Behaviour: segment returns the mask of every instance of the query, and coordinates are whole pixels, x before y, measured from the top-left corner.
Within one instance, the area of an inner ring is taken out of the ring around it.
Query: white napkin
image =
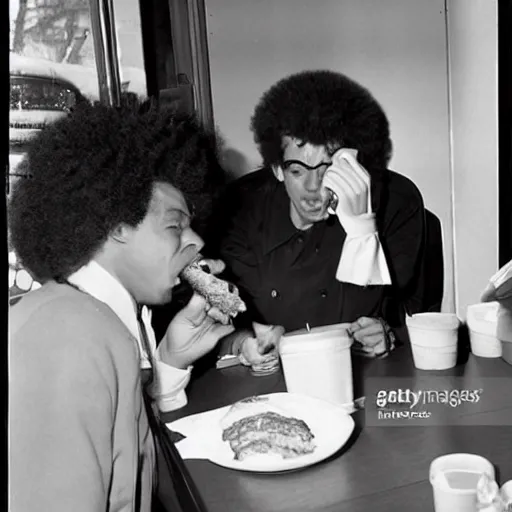
[[[226,407],[184,417],[171,423],[167,423],[166,426],[173,431],[183,434],[186,438],[176,443],[176,447],[183,459],[208,459],[212,451],[212,443],[208,442],[211,432],[211,426],[219,424],[221,418],[229,408],[231,406]],[[221,433],[220,428],[216,429]]]

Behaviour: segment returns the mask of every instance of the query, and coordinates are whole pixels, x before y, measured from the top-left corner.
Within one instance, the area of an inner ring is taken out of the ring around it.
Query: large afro
[[[303,142],[335,149],[342,147],[358,149],[358,161],[372,174],[386,169],[391,157],[392,147],[390,137],[388,120],[383,110],[367,89],[343,75],[332,71],[320,70],[297,73],[280,80],[263,95],[255,109],[251,122],[251,129],[266,166],[281,165],[283,157],[282,136],[291,136]]]
[[[206,223],[214,202],[224,185],[224,174],[218,160],[219,140],[215,134],[204,130],[193,116],[168,108],[160,108],[152,101],[141,102],[132,95],[124,95],[119,108],[86,103],[77,107],[67,116],[46,127],[30,144],[23,166],[28,178],[20,179],[14,184],[9,204],[9,226],[12,245],[23,265],[41,282],[51,279],[64,279],[90,260],[116,226],[123,222],[136,227],[147,213],[154,182],[167,182],[181,190],[196,215],[194,228],[199,231]]]

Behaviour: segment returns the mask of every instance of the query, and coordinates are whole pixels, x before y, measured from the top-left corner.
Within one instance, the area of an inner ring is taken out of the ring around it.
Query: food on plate
[[[212,310],[211,316],[220,321],[224,321],[228,317],[234,318],[240,312],[246,311],[246,305],[239,296],[239,292],[236,286],[217,277],[210,272],[207,265],[202,260],[202,256],[200,256],[189,265],[182,271],[182,276],[191,286],[193,290],[204,297],[210,305],[220,311],[221,315],[217,319]]]
[[[231,405],[227,412],[221,420],[221,426],[223,430],[225,430],[236,422],[246,417],[260,413],[273,412],[287,416],[287,412],[271,403],[268,396],[250,396]]]
[[[234,404],[228,411],[221,422],[223,429],[222,439],[230,444],[235,460],[241,461],[251,456],[263,455],[278,456],[284,459],[293,458],[313,452],[315,448],[314,436],[309,427],[303,420],[289,416],[287,412],[271,404],[268,397],[250,397]]]

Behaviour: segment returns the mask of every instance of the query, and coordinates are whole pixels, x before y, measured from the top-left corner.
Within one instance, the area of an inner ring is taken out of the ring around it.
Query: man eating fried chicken
[[[28,176],[14,184],[9,207],[10,236],[18,257],[43,286],[25,295],[9,311],[9,427],[10,433],[9,484],[11,510],[21,511],[119,510],[152,511],[156,454],[154,440],[158,431],[150,427],[154,414],[153,399],[166,411],[186,405],[185,391],[193,364],[234,329],[223,320],[222,304],[211,304],[197,292],[169,323],[157,349],[147,307],[173,301],[173,290],[187,266],[194,263],[204,243],[191,226],[190,203],[197,203],[198,215],[203,216],[222,174],[217,158],[215,137],[201,128],[195,118],[126,96],[118,108],[85,104],[76,107],[70,114],[45,128],[31,143],[23,164]],[[214,275],[225,268],[221,261],[206,261]]]
[[[230,280],[238,287],[253,320],[264,326],[281,326],[287,331],[347,322],[354,341],[354,351],[368,357],[385,357],[393,350],[395,338],[392,328],[404,324],[405,312],[414,309],[414,298],[424,237],[424,207],[420,192],[409,179],[388,169],[392,148],[387,116],[369,91],[344,75],[328,71],[307,71],[283,78],[264,93],[255,109],[251,127],[265,167],[234,181],[225,197],[209,242],[212,252],[226,262]],[[251,329],[230,335],[236,341],[231,349],[233,353],[243,352],[244,339],[251,339]]]

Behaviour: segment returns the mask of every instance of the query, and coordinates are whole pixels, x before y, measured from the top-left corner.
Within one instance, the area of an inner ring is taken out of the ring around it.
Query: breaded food
[[[260,454],[280,456],[285,459],[292,458],[313,452],[315,448],[314,436],[307,424],[302,420],[289,416],[287,412],[271,404],[268,397],[253,396],[233,404],[221,421],[221,425],[223,429],[222,440],[230,443],[236,460],[243,460],[247,457]]]
[[[246,311],[246,305],[239,296],[239,292],[236,286],[221,279],[210,273],[206,265],[202,263],[201,258],[198,258],[184,269],[181,275],[191,286],[193,290],[204,297],[212,307],[216,308],[223,314],[232,318],[236,317],[238,313]]]
[[[285,416],[272,412],[266,412],[244,418],[236,422],[231,426],[223,431],[223,440],[229,442],[236,460],[243,460],[249,456],[260,454],[275,454],[287,459],[314,452],[315,446],[313,441],[314,436],[306,423],[302,420]]]

